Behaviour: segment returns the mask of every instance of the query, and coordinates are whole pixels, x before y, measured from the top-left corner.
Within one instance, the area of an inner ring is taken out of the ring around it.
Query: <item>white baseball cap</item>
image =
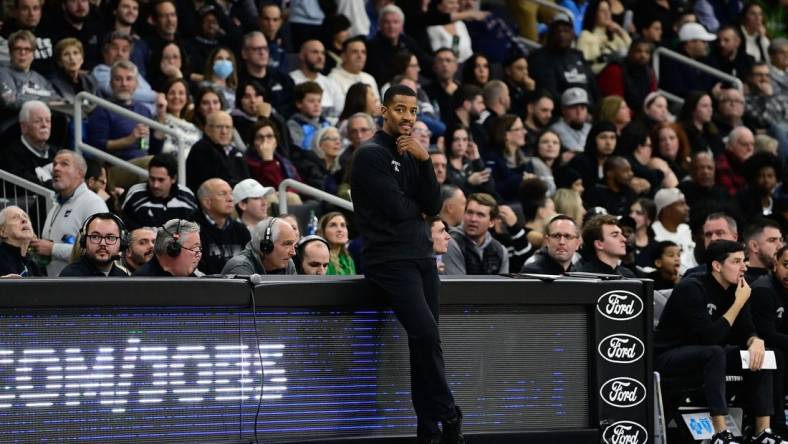
[[[251,179],[246,179],[240,182],[233,188],[232,195],[234,204],[237,204],[248,198],[260,198],[272,193],[275,191],[273,187],[264,187],[257,180],[249,178]]]
[[[716,35],[707,31],[703,25],[693,22],[685,23],[681,28],[679,32],[679,39],[681,42],[685,42],[693,40],[700,40],[708,42],[716,40]]]
[[[654,200],[656,207],[657,213],[656,211],[657,217],[663,209],[677,202],[686,200],[683,194],[678,188],[661,188],[656,194]]]

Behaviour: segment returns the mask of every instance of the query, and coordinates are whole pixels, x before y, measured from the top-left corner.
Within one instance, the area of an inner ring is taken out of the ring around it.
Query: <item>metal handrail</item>
[[[530,48],[535,49],[539,49],[543,46],[541,44],[535,41],[519,36],[515,36],[513,39],[518,42]]]
[[[174,137],[177,142],[178,182],[181,186],[186,186],[186,163],[184,142],[177,132],[155,120],[143,116],[97,96],[84,91],[77,94],[74,101],[74,132],[75,142],[74,146],[76,151],[84,150],[93,155],[107,162],[132,172],[145,178],[148,178],[148,171],[113,155],[84,143],[82,139],[82,106],[83,101],[96,104],[118,114]]]
[[[287,197],[287,189],[290,188],[294,189],[300,193],[314,197],[339,207],[350,211],[354,211],[353,203],[326,192],[293,179],[285,179],[280,183],[278,188],[279,198],[279,211],[280,215],[287,214],[288,210]]]
[[[557,10],[567,15],[573,26],[574,26],[575,18],[571,10],[565,7],[549,2],[545,0],[527,0],[533,3],[539,4],[539,5]]]
[[[55,192],[54,191],[40,185],[27,180],[4,170],[0,169],[0,179],[4,180],[29,191],[35,194],[40,195],[45,198],[46,211],[49,212],[52,207],[55,196]]]
[[[662,95],[668,100],[677,103],[682,107],[684,103],[684,99],[680,97],[662,89],[658,89],[657,92]]]
[[[663,55],[693,67],[714,77],[731,82],[738,90],[743,92],[744,88],[743,82],[736,77],[686,56],[677,52],[661,47],[654,49],[652,64],[657,80],[659,80],[660,74],[660,56]]]

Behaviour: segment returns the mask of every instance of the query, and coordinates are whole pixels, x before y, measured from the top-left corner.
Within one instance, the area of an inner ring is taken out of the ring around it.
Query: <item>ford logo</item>
[[[602,315],[611,320],[624,321],[634,319],[642,313],[644,306],[640,297],[635,294],[628,291],[618,290],[614,290],[604,294],[597,300],[597,309]]]
[[[600,389],[600,395],[604,402],[614,407],[623,408],[633,407],[644,401],[646,397],[646,390],[644,385],[639,381],[635,379],[627,377],[617,377],[609,380],[602,385]]]
[[[636,422],[628,421],[619,421],[612,424],[605,429],[602,436],[604,444],[645,444],[647,441],[647,433],[644,427]]]
[[[608,362],[622,364],[627,364],[635,362],[644,356],[645,350],[643,342],[637,337],[627,334],[620,333],[608,336],[601,340],[598,346],[599,355]]]

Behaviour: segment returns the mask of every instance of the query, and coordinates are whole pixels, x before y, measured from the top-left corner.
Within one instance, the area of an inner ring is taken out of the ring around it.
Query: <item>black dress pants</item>
[[[713,345],[709,346],[701,345],[687,345],[667,350],[660,353],[656,359],[655,368],[663,376],[678,376],[689,377],[702,375],[703,386],[711,416],[724,415],[728,414],[726,395],[725,374],[740,375],[744,377],[744,388],[743,392],[748,406],[748,413],[754,417],[769,416],[773,414],[772,370],[749,371],[741,369],[740,348],[732,345]]]
[[[438,323],[439,315],[439,281],[436,268],[435,259],[393,261],[380,264],[366,265],[365,270],[366,278],[383,292],[401,324],[407,332],[410,355],[411,387],[412,402],[418,418],[418,431],[420,435],[432,435],[439,432],[438,422],[455,417],[456,413],[453,396],[446,380]]]

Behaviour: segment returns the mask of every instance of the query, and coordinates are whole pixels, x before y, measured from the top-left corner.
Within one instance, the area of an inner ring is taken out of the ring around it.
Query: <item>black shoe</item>
[[[461,409],[457,406],[455,406],[456,410],[456,414],[453,418],[443,421],[442,422],[443,429],[442,430],[441,444],[466,444],[462,432],[462,421],[463,417]]]
[[[741,444],[744,442],[739,438],[735,437],[730,431],[724,429],[724,431],[714,434],[711,439],[711,444]]]
[[[419,423],[417,426],[417,444],[441,444],[441,435],[440,431],[437,426],[437,423],[432,426],[434,427],[424,427]]]
[[[753,436],[749,441],[749,443],[754,444],[788,444],[785,440],[784,440],[778,435],[774,433],[768,428],[756,436]]]

